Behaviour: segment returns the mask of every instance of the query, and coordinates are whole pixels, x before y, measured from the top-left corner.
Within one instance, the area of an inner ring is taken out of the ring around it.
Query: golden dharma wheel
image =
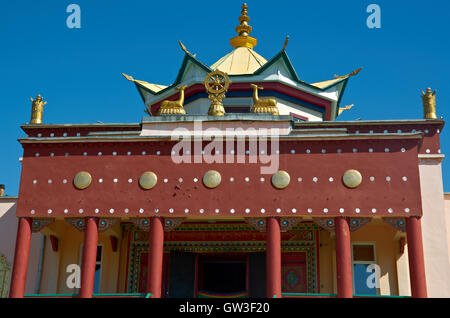
[[[91,176],[88,172],[82,171],[76,174],[73,180],[73,183],[76,188],[81,190],[86,188],[89,187],[92,181],[92,177]]]
[[[224,72],[217,70],[216,70],[208,74],[207,74],[207,75],[204,82],[204,85],[208,93],[213,94],[219,94],[224,93],[227,91],[230,84],[231,83],[227,74]]]
[[[203,183],[206,187],[211,188],[216,188],[221,182],[221,174],[218,172],[214,170],[210,170],[205,173],[203,177]]]
[[[142,174],[139,180],[139,184],[143,189],[148,190],[153,188],[157,183],[157,177],[155,173],[148,171]]]
[[[360,172],[354,169],[349,169],[351,170],[347,170],[343,175],[342,180],[345,186],[349,188],[355,188],[359,186],[362,182],[362,176]]]
[[[278,171],[272,175],[272,177],[271,181],[273,186],[279,189],[282,189],[288,186],[290,182],[290,176],[286,171],[280,170]]]

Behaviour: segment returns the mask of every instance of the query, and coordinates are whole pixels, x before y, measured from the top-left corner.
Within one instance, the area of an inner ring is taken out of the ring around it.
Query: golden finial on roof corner
[[[346,75],[341,76],[335,75],[334,76],[336,79],[340,79],[341,78],[354,76],[358,74],[362,69],[363,68],[359,68],[359,69],[353,71]]]
[[[241,10],[241,15],[238,19],[240,23],[236,28],[236,31],[239,35],[231,39],[230,38],[230,43],[234,48],[243,47],[247,47],[251,49],[257,44],[257,39],[248,35],[252,32],[252,27],[248,23],[250,19],[247,11],[248,7],[246,3],[244,3]]]
[[[282,49],[281,51],[284,51],[286,48],[288,44],[289,39],[289,35],[287,35]]]
[[[46,100],[45,103],[39,93],[34,101],[33,98],[30,98],[32,105],[31,119],[30,123],[33,124],[41,124],[43,116],[44,106],[47,102]]]
[[[436,99],[435,101],[436,89],[432,94],[432,92],[431,88],[427,88],[426,94],[422,91],[423,110],[424,112],[424,118],[427,119],[433,119],[437,118],[436,111]]]

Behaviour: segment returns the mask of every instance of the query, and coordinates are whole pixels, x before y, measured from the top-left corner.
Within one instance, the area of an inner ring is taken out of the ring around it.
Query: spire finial
[[[248,23],[250,19],[247,11],[248,7],[246,3],[244,3],[241,9],[241,15],[238,19],[240,23],[241,24],[236,27],[236,32],[241,36],[247,36],[251,33],[252,29],[252,28]]]
[[[241,10],[241,15],[238,19],[240,23],[235,29],[238,34],[239,35],[229,40],[231,44],[234,48],[241,47],[246,47],[253,48],[257,43],[257,39],[248,35],[252,32],[252,27],[248,23],[250,19],[248,15],[248,7],[246,3],[243,3]]]

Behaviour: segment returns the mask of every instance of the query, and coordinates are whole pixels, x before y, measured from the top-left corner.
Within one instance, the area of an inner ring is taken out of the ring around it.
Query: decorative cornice
[[[315,223],[324,229],[328,231],[333,232],[335,231],[335,223],[334,218],[312,218],[313,222]]]
[[[98,224],[98,232],[103,232],[110,228],[118,222],[121,220],[118,218],[100,218]],[[84,232],[85,226],[85,218],[65,218],[65,221],[76,228],[78,230],[82,232]]]
[[[371,218],[349,218],[349,227],[351,232],[353,232],[359,229],[363,226],[371,221]]]
[[[185,219],[186,218],[166,218],[164,221],[164,230],[165,232],[169,232],[173,230],[177,227],[182,224]]]
[[[55,219],[53,218],[33,218],[32,221],[32,232],[38,232],[46,226],[47,226],[53,223]]]
[[[435,162],[440,163],[445,157],[445,155],[443,154],[420,154],[418,155],[419,165],[420,163],[429,162]]]
[[[289,231],[296,225],[302,221],[302,218],[300,217],[292,217],[288,218],[280,218],[280,229],[282,232],[286,232]]]
[[[405,218],[382,218],[384,222],[385,222],[389,224],[398,230],[402,232],[406,232],[406,222]]]
[[[261,232],[266,232],[266,222],[265,218],[245,218],[245,222],[252,226],[257,230]]]

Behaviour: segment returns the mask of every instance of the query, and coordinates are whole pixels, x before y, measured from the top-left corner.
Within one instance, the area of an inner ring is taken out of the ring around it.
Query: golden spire
[[[248,8],[246,3],[244,3],[241,10],[241,15],[238,19],[240,23],[236,28],[236,31],[239,35],[231,39],[230,38],[230,43],[234,48],[243,47],[247,47],[251,49],[257,44],[257,39],[248,35],[252,32],[252,27],[248,23],[250,19],[247,13]]]

